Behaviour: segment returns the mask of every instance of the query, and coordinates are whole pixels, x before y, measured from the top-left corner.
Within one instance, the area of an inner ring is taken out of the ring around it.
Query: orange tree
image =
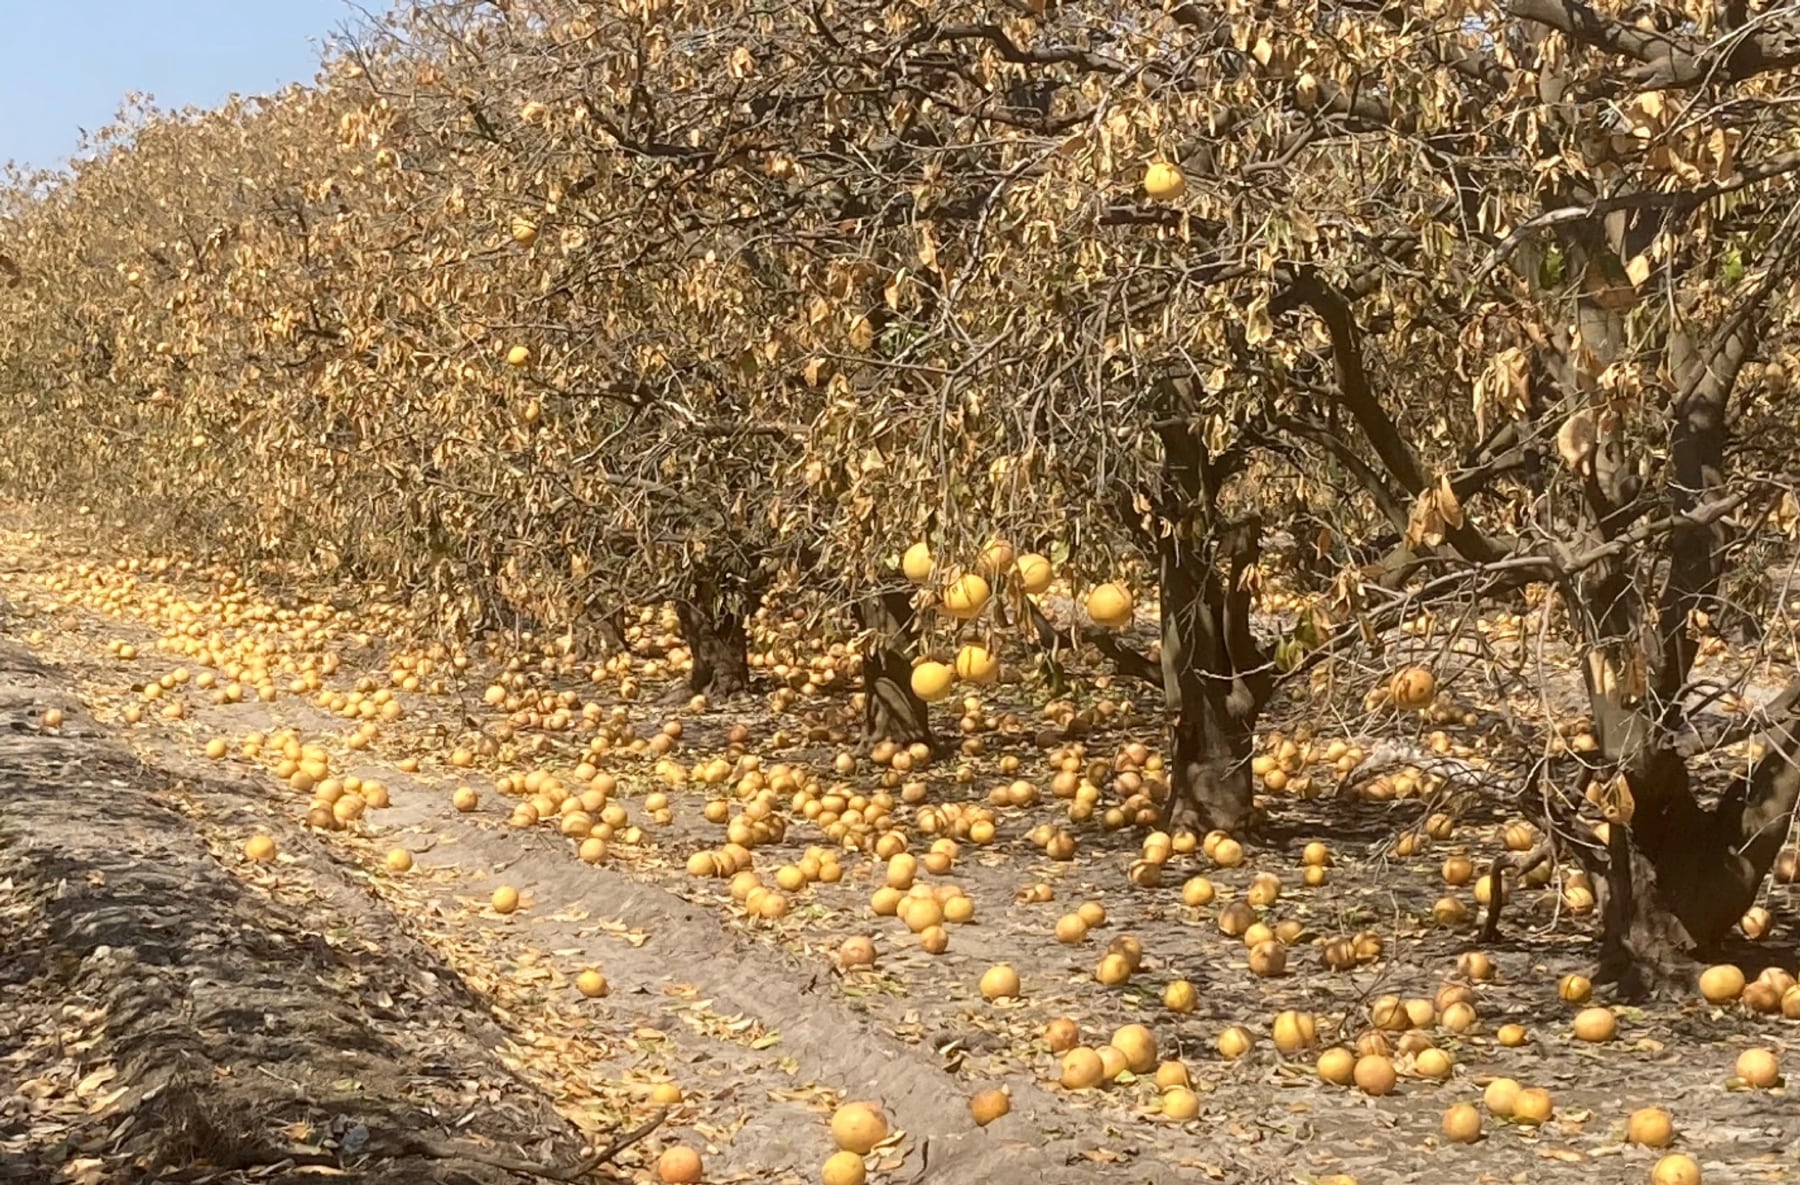
[[[246,199],[221,165],[186,205],[175,150],[122,160],[7,210],[28,297],[6,296],[45,344],[9,353],[13,441],[42,438],[47,416],[122,417],[168,449],[200,440],[240,469],[159,496],[221,516],[240,549],[305,565],[309,538],[435,604],[523,605],[556,621],[599,599],[671,595],[724,634],[774,572],[904,639],[996,540],[1054,555],[1078,593],[1102,579],[1156,584],[1161,628],[1155,667],[1114,642],[1127,670],[1158,674],[1173,730],[1171,821],[1238,828],[1251,820],[1254,730],[1286,667],[1375,650],[1386,628],[1433,604],[1549,588],[1584,675],[1598,752],[1558,756],[1545,719],[1520,728],[1541,751],[1522,793],[1579,782],[1613,822],[1603,849],[1570,836],[1576,854],[1606,867],[1607,959],[1629,975],[1719,938],[1766,874],[1796,796],[1787,694],[1765,713],[1760,757],[1716,808],[1702,806],[1682,746],[1706,692],[1692,675],[1698,630],[1756,577],[1789,504],[1788,295],[1792,290],[1795,17],[1744,5],[1618,9],[1563,0],[1431,4],[835,3],[545,3],[419,5],[365,36],[314,95],[215,122],[219,160],[246,163],[263,196]],[[158,221],[186,208],[232,210],[248,245],[183,299],[180,391],[210,393],[147,415],[130,400],[157,362],[80,377],[86,344],[126,330],[157,346],[144,321],[178,314],[101,274],[164,249]],[[1336,575],[1328,634],[1277,640],[1250,613],[1269,528],[1303,519]],[[870,727],[923,731],[903,655],[869,649]],[[51,285],[65,240],[97,244],[78,260],[101,299],[83,302]],[[920,539],[940,557],[930,587],[911,596],[894,559]],[[170,206],[125,217],[134,168]]]
[[[349,60],[366,95],[379,109],[405,112],[391,139],[403,173],[415,144],[422,187],[463,199],[459,217],[423,219],[408,251],[431,259],[430,277],[400,281],[416,295],[385,322],[416,356],[500,358],[511,426],[458,428],[469,403],[456,398],[425,418],[435,446],[419,477],[427,503],[458,506],[489,566],[519,584],[537,586],[550,613],[671,599],[694,657],[690,686],[729,695],[747,685],[746,625],[772,584],[823,563],[801,448],[809,408],[794,406],[784,389],[800,382],[776,316],[788,306],[786,273],[761,240],[763,214],[745,207],[732,146],[738,112],[695,91],[692,61],[670,48],[703,31],[685,10],[558,4],[507,6],[436,4],[415,7],[361,31]],[[681,135],[633,111],[638,104],[680,113]],[[514,518],[504,532],[489,527],[494,512]],[[458,456],[439,456],[453,437]],[[504,494],[492,478],[511,474]]]
[[[1794,288],[1796,130],[1789,103],[1799,30],[1791,12],[1726,5],[1624,12],[1560,0],[1424,5],[839,4],[773,12],[717,7],[700,59],[720,105],[739,93],[777,144],[743,155],[793,180],[784,235],[795,279],[789,333],[842,394],[815,422],[814,450],[836,476],[841,534],[863,538],[865,572],[876,572],[912,504],[941,552],[971,560],[988,538],[1064,540],[1078,577],[1108,575],[1129,549],[1160,586],[1164,688],[1174,718],[1174,821],[1236,827],[1249,817],[1252,730],[1277,678],[1269,645],[1250,628],[1249,592],[1275,460],[1346,496],[1321,500],[1341,540],[1385,521],[1394,544],[1372,564],[1336,543],[1346,633],[1319,651],[1327,655],[1438,599],[1554,589],[1583,666],[1599,755],[1538,764],[1537,778],[1579,780],[1610,815],[1604,863],[1609,969],[1631,974],[1721,937],[1769,870],[1800,785],[1789,765],[1791,693],[1769,706],[1761,758],[1717,808],[1701,806],[1680,746],[1702,697],[1691,681],[1697,631],[1717,612],[1727,571],[1755,563],[1790,497],[1792,458],[1768,434],[1792,426],[1785,298]]]

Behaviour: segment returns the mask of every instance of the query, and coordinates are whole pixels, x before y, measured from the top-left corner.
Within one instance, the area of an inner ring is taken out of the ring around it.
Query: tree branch
[[[1373,392],[1363,358],[1358,328],[1348,301],[1310,268],[1300,268],[1290,285],[1297,299],[1311,307],[1324,321],[1331,340],[1341,399],[1361,428],[1364,436],[1392,477],[1412,496],[1422,493],[1430,482],[1413,449],[1402,438],[1399,427]],[[1504,556],[1504,550],[1466,522],[1459,527],[1446,526],[1446,539],[1463,557],[1476,562],[1488,562]]]
[[[1579,0],[1511,0],[1507,11],[1516,18],[1551,27],[1582,44],[1640,62],[1640,67],[1629,72],[1631,82],[1645,89],[1691,88],[1706,83],[1740,82],[1760,74],[1800,64],[1800,8],[1777,9],[1755,25],[1749,25],[1703,47],[1685,37],[1642,28],[1602,14]]]
[[[1119,674],[1144,681],[1159,687],[1163,684],[1161,667],[1145,655],[1126,645],[1112,632],[1093,627],[1060,630],[1043,613],[1036,603],[1028,597],[1024,600],[1040,648],[1047,650],[1076,648],[1079,641],[1093,646],[1112,663]]]

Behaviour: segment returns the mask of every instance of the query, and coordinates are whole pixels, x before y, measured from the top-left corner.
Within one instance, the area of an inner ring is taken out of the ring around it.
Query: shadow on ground
[[[531,1158],[569,1163],[579,1142],[543,1099],[497,1066],[474,994],[448,968],[374,922],[380,904],[347,880],[286,875],[279,867],[248,885],[209,852],[187,810],[237,813],[226,786],[198,799],[171,793],[174,783],[91,728],[54,673],[8,643],[0,642],[0,1182],[229,1181],[342,1180],[421,1183],[495,1182],[517,1178],[486,1160]],[[277,837],[316,869],[330,860],[296,833]],[[55,704],[68,718],[59,733],[40,727],[42,711]],[[322,879],[333,930],[316,930]]]

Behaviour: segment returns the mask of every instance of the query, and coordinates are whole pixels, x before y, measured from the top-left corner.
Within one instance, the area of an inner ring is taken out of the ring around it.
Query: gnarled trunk
[[[1173,757],[1170,792],[1163,811],[1167,826],[1203,831],[1216,829],[1240,833],[1254,822],[1254,799],[1250,767],[1256,721],[1274,686],[1273,666],[1255,643],[1250,627],[1251,600],[1243,576],[1260,554],[1261,522],[1253,517],[1226,524],[1217,515],[1221,469],[1186,424],[1174,424],[1161,429],[1164,448],[1162,506],[1177,528],[1159,538],[1163,686],[1171,723]]]
[[[691,663],[687,684],[690,691],[721,699],[741,693],[750,687],[747,620],[760,601],[761,587],[757,582],[741,580],[731,582],[739,586],[735,596],[729,595],[721,578],[703,571],[692,579],[690,597],[677,601],[675,607],[683,638],[691,653]]]
[[[864,599],[855,607],[860,627],[872,633],[861,654],[861,670],[864,695],[864,733],[866,741],[888,740],[904,744],[918,743],[933,744],[928,707],[913,691],[911,684],[912,663],[910,656],[916,645],[917,634],[910,597],[904,592],[885,592]]]
[[[1682,696],[1697,650],[1690,634],[1690,613],[1712,603],[1724,569],[1723,528],[1713,519],[1688,518],[1670,532],[1666,578],[1654,609],[1645,593],[1653,569],[1631,550],[1598,566],[1580,589],[1587,630],[1590,699],[1610,780],[1603,796],[1611,816],[1602,904],[1603,935],[1600,974],[1630,996],[1650,994],[1684,977],[1687,961],[1710,954],[1749,906],[1778,854],[1800,785],[1794,764],[1795,688],[1771,706],[1772,727],[1762,739],[1765,755],[1748,780],[1731,787],[1712,810],[1701,806],[1675,736],[1687,725]],[[1676,402],[1665,498],[1679,514],[1690,515],[1725,486],[1726,411],[1731,388],[1754,339],[1755,317],[1703,350],[1687,354],[1684,340],[1671,342],[1671,352],[1686,354],[1685,381]],[[1600,537],[1616,536],[1614,522],[1640,494],[1630,464],[1603,431],[1588,469],[1589,526]]]
[[[700,605],[684,601],[676,602],[676,611],[683,637],[690,651],[691,661],[687,682],[689,691],[721,699],[741,693],[749,687],[748,642],[744,619],[735,613],[716,609],[710,614]]]
[[[1254,791],[1250,766],[1254,745],[1254,711],[1247,716],[1233,711],[1227,697],[1203,695],[1190,707],[1186,702],[1172,725],[1173,751],[1171,795],[1165,811],[1169,826],[1203,832],[1216,828],[1241,835],[1254,818]]]
[[[1701,807],[1693,795],[1685,761],[1671,749],[1659,749],[1631,782],[1635,808],[1629,826],[1614,826],[1609,834],[1601,974],[1628,995],[1649,994],[1679,978],[1691,958],[1710,956],[1751,905],[1780,853],[1800,796],[1800,680],[1794,681],[1767,709],[1774,724],[1758,738],[1764,754],[1747,776],[1732,785],[1711,810]]]

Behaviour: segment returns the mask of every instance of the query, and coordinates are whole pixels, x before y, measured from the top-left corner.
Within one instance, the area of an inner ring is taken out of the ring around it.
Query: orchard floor
[[[1618,1010],[1619,1037],[1605,1046],[1576,1042],[1556,982],[1593,958],[1591,920],[1520,911],[1509,916],[1493,982],[1477,984],[1478,1030],[1433,1036],[1456,1064],[1441,1084],[1402,1072],[1395,1093],[1377,1099],[1320,1082],[1310,1056],[1281,1058],[1268,1038],[1275,1012],[1302,1008],[1351,1041],[1377,995],[1434,996],[1475,932],[1430,924],[1446,855],[1495,853],[1501,817],[1466,814],[1454,836],[1402,861],[1382,854],[1422,805],[1279,800],[1243,867],[1219,869],[1199,853],[1174,857],[1157,889],[1127,879],[1139,836],[1081,827],[1075,860],[1054,863],[1025,838],[1035,824],[1062,819],[1060,802],[1000,811],[992,845],[965,845],[948,875],[975,901],[975,917],[932,957],[898,920],[870,912],[879,862],[846,852],[842,883],[807,886],[780,921],[747,920],[719,881],[688,878],[686,856],[724,839],[701,815],[705,790],[674,790],[672,823],[644,819],[650,761],[621,756],[604,760],[645,839],[590,867],[549,828],[513,829],[492,766],[453,770],[446,756],[482,707],[487,672],[470,671],[459,696],[397,692],[404,713],[366,750],[346,748],[347,722],[301,695],[221,705],[188,685],[182,718],[123,718],[146,684],[185,662],[155,648],[159,630],[130,608],[103,614],[81,598],[83,546],[15,516],[0,550],[0,1182],[268,1181],[485,1182],[515,1179],[647,1180],[659,1151],[678,1142],[701,1150],[708,1182],[810,1182],[833,1148],[827,1119],[843,1098],[880,1100],[896,1131],[868,1160],[872,1182],[1303,1182],[1349,1173],[1361,1185],[1454,1181],[1647,1182],[1658,1154],[1622,1143],[1624,1119],[1635,1107],[1665,1106],[1708,1183],[1800,1181],[1800,1108],[1787,1089],[1741,1090],[1727,1084],[1740,1049],[1763,1045],[1800,1076],[1800,1023],[1687,1001]],[[1065,1015],[1096,1045],[1125,1023],[1142,1022],[1189,1071],[1202,1113],[1187,1123],[1162,1117],[1149,1079],[1065,1092],[1042,1030]],[[283,728],[332,751],[333,770],[384,782],[393,800],[347,833],[305,828],[306,798],[239,753],[242,736]],[[1215,915],[1261,871],[1280,875],[1284,892],[1269,914],[1305,925],[1284,977],[1259,979]],[[717,755],[735,722],[764,739],[777,728],[766,689],[701,712],[657,706],[657,686],[631,708],[643,731],[681,717],[686,764]],[[1551,1091],[1556,1118],[1537,1128],[1486,1118],[1479,1143],[1445,1145],[1439,1121],[1498,1075]],[[1382,960],[1345,973],[1326,970],[1312,941],[1368,928],[1386,941]],[[1145,963],[1125,987],[1102,987],[1092,973],[1108,940],[1123,933],[1142,940]],[[1741,958],[1795,967],[1796,902],[1775,897],[1776,930]],[[1052,937],[1055,919],[1088,899],[1103,903],[1109,921],[1074,947]],[[821,837],[801,820],[756,859],[764,879]],[[998,771],[958,786],[943,761],[925,771],[934,802],[983,797]],[[976,988],[984,970],[1004,961],[1022,976],[1022,999],[989,1004]],[[387,669],[379,647],[344,646],[334,688]],[[968,1097],[998,1085],[1011,1090],[1012,1112],[983,1129],[970,1119]],[[1324,886],[1302,887],[1299,851],[1310,838],[1328,842],[1335,860]],[[839,972],[832,955],[853,934],[875,937],[875,970]],[[1178,977],[1198,986],[1198,1008],[1184,1015],[1162,1007],[1162,985]],[[1179,885],[1199,872],[1221,889],[1214,906],[1185,907]],[[1228,1062],[1214,1041],[1231,1024],[1258,1035],[1250,1054]],[[799,746],[762,757],[827,768],[838,747]],[[536,766],[570,770],[581,743],[561,733]],[[1044,754],[1022,737],[1019,775],[1048,783]],[[604,970],[611,994],[584,999],[573,982],[585,967]],[[242,846],[255,833],[276,839],[274,864],[248,862]],[[502,883],[520,890],[522,908],[501,917],[486,902]],[[639,1136],[584,1176],[571,1168],[626,1134]],[[1492,1036],[1507,1021],[1529,1029],[1526,1045],[1502,1049]],[[467,784],[482,792],[478,810],[457,812],[450,791]],[[415,855],[410,872],[389,873],[383,858],[398,846]],[[1022,886],[1051,884],[1052,902],[1021,904]],[[668,1081],[684,1096],[664,1112],[650,1091]],[[203,755],[209,738],[230,742],[225,760]]]

